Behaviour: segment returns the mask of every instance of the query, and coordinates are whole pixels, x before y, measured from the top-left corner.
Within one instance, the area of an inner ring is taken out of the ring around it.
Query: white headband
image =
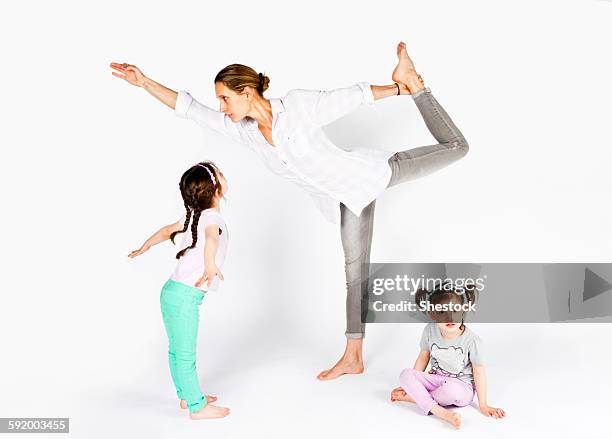
[[[199,166],[204,168],[209,174],[211,178],[214,187],[215,185],[215,188],[217,184],[213,173],[210,171],[208,167],[203,164],[199,163],[195,166]]]

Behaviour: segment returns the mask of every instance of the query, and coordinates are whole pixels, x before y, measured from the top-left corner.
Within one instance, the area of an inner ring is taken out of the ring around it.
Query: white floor
[[[341,346],[341,339],[291,346],[282,335],[255,331],[234,344],[220,345],[211,331],[201,331],[198,359],[203,391],[219,396],[219,403],[231,407],[231,416],[221,420],[193,421],[178,406],[166,367],[163,343],[134,347],[132,356],[120,360],[110,357],[107,364],[90,364],[90,370],[80,370],[75,377],[82,382],[61,383],[49,376],[36,395],[20,395],[18,379],[2,391],[3,416],[22,415],[71,416],[71,438],[137,437],[158,438],[280,437],[311,438],[317,435],[364,438],[398,435],[406,437],[443,437],[450,432],[457,437],[515,437],[522,435],[562,438],[610,438],[607,398],[612,390],[608,372],[612,366],[609,344],[610,324],[571,324],[471,325],[485,341],[487,348],[490,404],[504,408],[508,416],[502,420],[489,419],[480,414],[476,406],[455,409],[462,413],[463,425],[459,432],[431,416],[422,416],[412,404],[389,402],[389,391],[398,385],[398,374],[403,367],[411,366],[416,354],[421,325],[370,325],[366,346],[366,372],[359,376],[346,376],[332,382],[320,382],[315,379],[316,372],[333,361]]]

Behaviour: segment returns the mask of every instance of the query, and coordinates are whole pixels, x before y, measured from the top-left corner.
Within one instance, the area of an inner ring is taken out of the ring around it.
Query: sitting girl
[[[449,410],[444,407],[452,405],[460,407],[470,405],[476,392],[481,412],[487,416],[501,419],[506,415],[503,409],[488,406],[486,396],[486,379],[481,339],[464,325],[464,312],[430,311],[426,313],[437,323],[428,323],[424,329],[420,343],[421,351],[412,369],[408,368],[403,370],[400,375],[400,386],[391,392],[391,401],[404,401],[416,403],[425,416],[431,413],[459,428],[461,424],[461,414]],[[459,292],[447,283],[432,292],[420,290],[415,294],[416,304],[459,304],[475,302],[477,292],[469,288]],[[431,360],[431,369],[428,373],[424,372]]]

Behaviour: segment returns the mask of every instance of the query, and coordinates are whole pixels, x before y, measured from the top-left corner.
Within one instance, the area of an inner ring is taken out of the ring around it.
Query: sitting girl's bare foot
[[[405,42],[400,42],[397,47],[398,63],[393,72],[392,79],[395,82],[403,84],[410,90],[411,94],[415,94],[418,91],[424,88],[424,83],[416,71],[414,65],[407,52]]]
[[[402,387],[398,387],[391,392],[391,402],[398,401],[413,402],[414,404],[414,401],[405,391]]]
[[[217,401],[217,397],[215,396],[206,395],[206,402],[208,403],[212,403],[216,401]],[[187,409],[187,405],[185,400],[180,400],[180,408],[183,409]]]
[[[189,415],[191,419],[195,420],[206,419],[221,418],[227,416],[230,412],[229,408],[215,406],[211,404],[207,404],[204,408],[197,412],[191,413]]]
[[[456,413],[438,405],[436,405],[430,410],[434,415],[450,423],[458,429],[461,425],[461,417],[459,413]]]

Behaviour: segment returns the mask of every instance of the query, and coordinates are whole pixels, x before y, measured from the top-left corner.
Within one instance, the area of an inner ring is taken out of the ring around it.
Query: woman
[[[329,380],[344,374],[363,373],[362,349],[368,300],[367,275],[372,235],[375,200],[385,188],[431,173],[463,157],[468,152],[468,145],[463,136],[423,82],[407,53],[405,44],[401,41],[397,47],[398,63],[392,74],[393,85],[377,86],[362,82],[350,87],[327,91],[294,89],[282,98],[264,99],[263,92],[268,88],[269,78],[246,66],[233,64],[222,69],[215,78],[215,91],[220,103],[220,112],[198,103],[185,91],[176,92],[146,77],[135,65],[112,63],[113,75],[145,90],[175,111],[176,115],[194,120],[199,124],[215,130],[249,146],[273,172],[292,181],[309,192],[320,210],[331,222],[340,219],[347,287],[346,315],[347,321],[345,352],[335,366],[318,374],[320,380]],[[394,153],[376,150],[345,151],[335,146],[321,128],[365,103],[371,104],[376,100],[400,94],[411,94],[430,132],[439,143]]]

